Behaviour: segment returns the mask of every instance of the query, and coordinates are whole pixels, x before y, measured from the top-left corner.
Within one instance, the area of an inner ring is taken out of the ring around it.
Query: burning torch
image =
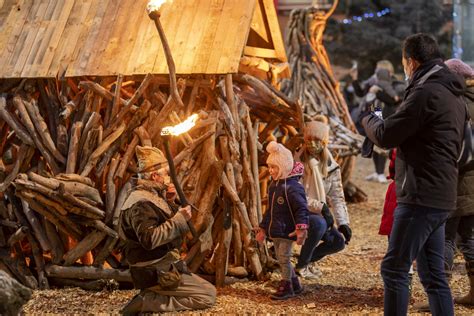
[[[170,87],[170,92],[171,96],[176,103],[180,108],[184,108],[184,105],[180,96],[177,88],[176,71],[175,65],[168,42],[163,28],[160,19],[161,13],[160,9],[163,4],[167,2],[172,2],[172,0],[152,0],[148,2],[147,8],[148,16],[153,20],[158,31],[159,35],[165,55],[169,71]]]
[[[160,9],[164,3],[173,1],[171,0],[149,0],[147,7],[147,11],[148,15],[154,22],[158,32],[165,55],[169,71],[170,89],[170,95],[178,107],[185,108],[177,88],[176,71],[175,65],[169,45],[163,28],[160,19],[161,13]],[[170,148],[170,137],[179,135],[188,131],[194,126],[198,116],[196,113],[183,122],[175,126],[166,127],[162,129],[161,134],[164,144],[166,157],[169,165],[170,172],[170,176],[174,184],[182,206],[190,205],[187,200],[181,187],[178,181],[173,159]],[[188,222],[189,227],[194,239],[198,238],[195,228],[192,222]]]
[[[177,192],[182,206],[190,205],[187,200],[182,189],[177,177],[176,171],[173,159],[170,148],[170,140],[171,136],[177,136],[187,132],[193,127],[194,127],[195,123],[198,118],[198,114],[193,114],[181,123],[174,126],[168,126],[163,128],[161,132],[161,136],[163,140],[165,151],[166,158],[168,162],[169,166],[169,173]],[[191,222],[188,222],[190,230],[194,238],[198,238],[195,228]]]

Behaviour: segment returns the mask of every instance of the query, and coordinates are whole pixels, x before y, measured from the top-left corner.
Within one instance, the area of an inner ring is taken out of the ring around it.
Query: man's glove
[[[303,245],[307,237],[308,233],[307,234],[307,229],[297,229],[288,235],[291,237],[296,236],[296,241],[297,245]]]
[[[339,226],[338,231],[342,233],[342,234],[345,238],[345,244],[348,244],[351,239],[352,235],[352,231],[348,225],[344,224]]]
[[[332,214],[329,208],[326,203],[323,203],[323,206],[321,210],[321,214],[324,218],[327,224],[328,229],[332,228],[332,227],[334,224],[334,219]]]

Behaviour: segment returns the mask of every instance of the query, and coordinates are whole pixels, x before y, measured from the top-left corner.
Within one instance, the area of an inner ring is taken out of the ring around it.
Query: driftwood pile
[[[329,148],[336,153],[336,158],[341,166],[344,187],[347,199],[357,202],[366,200],[367,195],[349,181],[355,162],[355,156],[360,153],[364,137],[358,134],[352,121],[345,101],[340,91],[339,83],[334,77],[328,56],[323,43],[323,35],[327,20],[336,8],[338,1],[334,1],[331,8],[327,11],[313,8],[305,9],[297,9],[292,11],[287,26],[285,44],[292,75],[290,80],[286,80],[282,85],[281,90],[292,99],[298,100],[304,114],[310,118],[318,114],[323,114],[330,118],[331,132],[331,138]]]
[[[137,145],[151,145],[162,148],[161,130],[164,126],[177,124],[193,113],[199,113],[199,119],[192,130],[170,140],[179,180],[189,201],[197,208],[193,219],[199,238],[186,240],[184,257],[192,270],[211,275],[219,286],[225,284],[227,276],[263,278],[269,260],[267,250],[255,242],[253,231],[262,217],[268,174],[263,166],[265,161],[264,147],[269,140],[277,139],[295,149],[301,138],[296,137],[304,119],[299,106],[265,82],[248,75],[228,75],[221,77],[179,79],[178,90],[184,105],[178,105],[171,96],[168,78],[150,75],[140,78],[119,76],[115,78],[88,78],[57,80],[0,81],[0,191],[3,197],[0,203],[0,268],[15,276],[20,282],[31,288],[48,288],[50,283],[94,288],[103,285],[103,278],[127,283],[132,279],[120,254],[121,243],[118,232],[121,207],[131,187],[137,184],[135,149]]]

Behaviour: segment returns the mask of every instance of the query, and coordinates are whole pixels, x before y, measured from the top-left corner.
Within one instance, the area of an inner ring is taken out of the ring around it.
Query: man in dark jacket
[[[136,152],[139,166],[140,174],[145,180],[132,190],[122,207],[120,230],[121,238],[125,239],[125,245],[124,254],[130,266],[130,270],[135,288],[143,290],[124,307],[121,313],[128,315],[132,315],[140,313],[169,312],[209,308],[214,304],[216,296],[216,290],[214,286],[198,276],[187,271],[184,262],[180,260],[180,254],[179,249],[182,243],[182,236],[189,231],[187,222],[191,217],[191,207],[179,208],[175,213],[173,200],[176,194],[175,190],[167,190],[167,172],[159,168],[165,166],[166,160],[159,149],[152,147],[142,147],[138,146]]]
[[[436,40],[425,34],[415,34],[405,40],[403,46],[403,66],[409,82],[402,104],[396,113],[384,120],[366,111],[361,122],[369,139],[379,146],[385,148],[397,147],[396,178],[397,207],[394,214],[394,221],[387,252],[380,267],[385,286],[384,303],[385,315],[406,315],[408,306],[408,272],[413,260],[417,260],[418,274],[428,296],[432,315],[454,315],[452,296],[445,277],[443,260],[445,223],[449,212],[456,208],[457,168],[457,159],[460,153],[466,112],[461,96],[464,92],[465,86],[462,79],[450,72],[443,63]]]

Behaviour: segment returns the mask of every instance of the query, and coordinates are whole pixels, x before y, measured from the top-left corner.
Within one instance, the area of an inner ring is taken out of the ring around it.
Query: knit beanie
[[[474,77],[474,72],[473,68],[459,59],[457,59],[453,58],[446,61],[445,62],[446,66],[453,72],[465,78],[466,79]]]
[[[138,170],[141,174],[141,172],[149,172],[157,170],[161,167],[163,167],[162,165],[167,163],[166,158],[162,152],[157,148],[149,146],[136,146],[136,153],[138,164]]]
[[[267,164],[271,164],[275,165],[279,167],[278,179],[273,179],[275,180],[287,178],[291,172],[293,168],[294,163],[293,156],[290,150],[289,150],[281,144],[274,141],[271,141],[268,145],[266,149],[269,154],[267,160]]]
[[[329,141],[329,130],[328,121],[326,117],[322,115],[315,115],[314,120],[306,123],[304,129],[304,137],[307,138],[315,138],[324,142],[328,143]]]

